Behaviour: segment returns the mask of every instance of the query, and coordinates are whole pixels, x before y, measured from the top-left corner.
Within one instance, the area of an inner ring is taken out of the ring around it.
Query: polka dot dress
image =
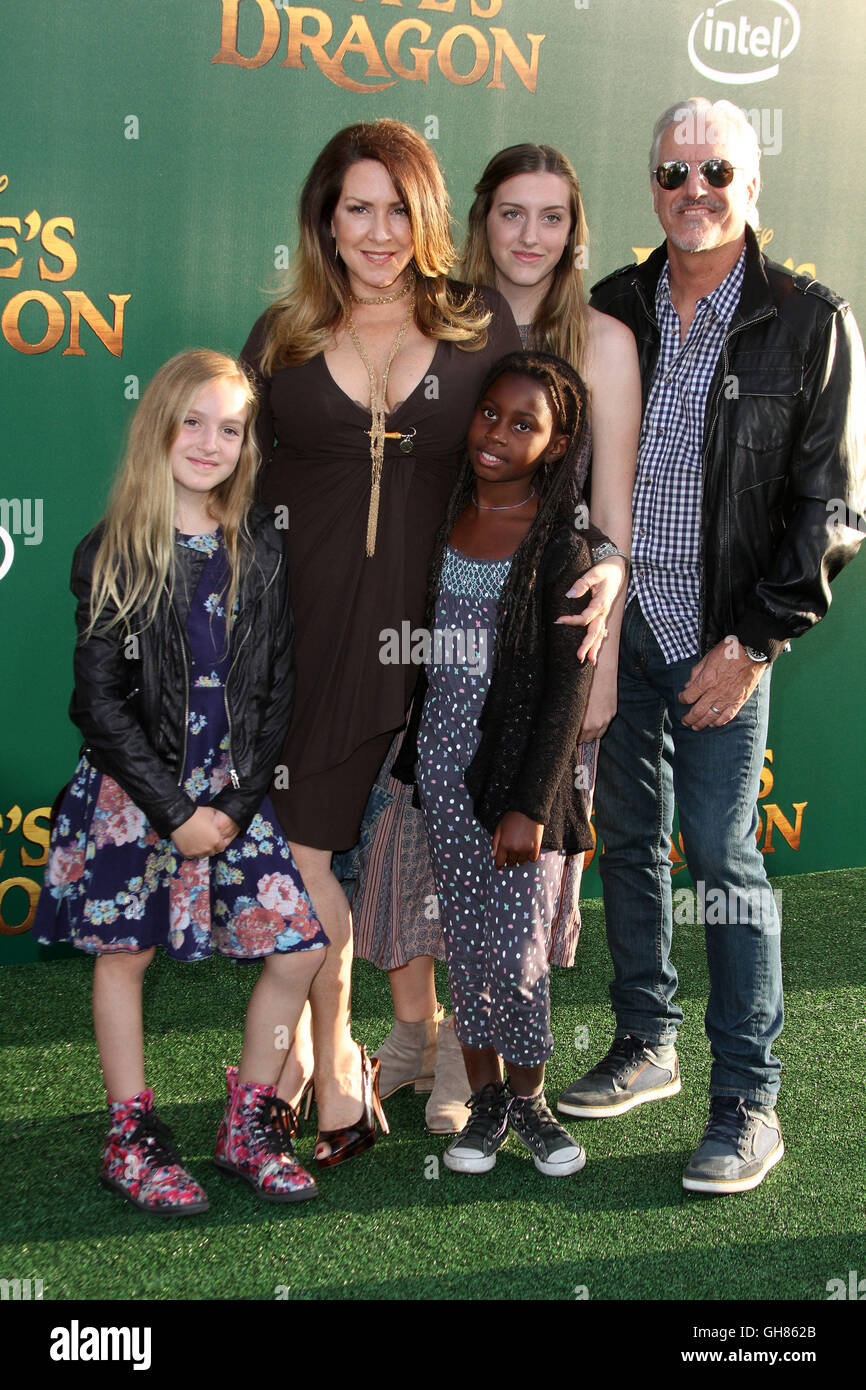
[[[429,686],[419,732],[417,778],[428,834],[450,976],[457,1037],[465,1047],[492,1048],[512,1065],[533,1067],[551,1055],[548,962],[551,924],[556,914],[563,877],[563,853],[547,851],[536,862],[497,870],[494,866],[491,835],[475,820],[472,803],[462,774],[473,758],[480,738],[477,722],[488,690],[493,660],[498,599],[512,560],[476,560],[448,547],[445,552],[436,616],[432,659],[427,668]]]

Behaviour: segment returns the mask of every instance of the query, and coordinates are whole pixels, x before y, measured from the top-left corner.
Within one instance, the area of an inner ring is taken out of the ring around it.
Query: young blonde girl
[[[221,1170],[241,1177],[266,1200],[289,1201],[316,1196],[315,1184],[293,1157],[296,1116],[274,1091],[283,1055],[274,1048],[275,1036],[291,1036],[328,945],[266,795],[289,720],[294,688],[292,625],[284,538],[273,515],[251,503],[259,458],[254,436],[255,392],[240,364],[220,353],[197,349],[175,356],[158,371],[140,402],[104,520],[76,547],[70,584],[77,600],[74,692],[69,713],[86,740],[79,763],[58,810],[34,932],[44,944],[65,940],[94,956],[93,1021],[111,1117],[100,1180],[142,1210],[160,1215],[189,1215],[208,1209],[206,1194],[182,1164],[169,1128],[158,1118],[144,1072],[142,981],[158,944],[177,960],[196,961],[218,953],[264,963],[250,998],[241,1064],[227,1071],[228,1098],[214,1161]]]

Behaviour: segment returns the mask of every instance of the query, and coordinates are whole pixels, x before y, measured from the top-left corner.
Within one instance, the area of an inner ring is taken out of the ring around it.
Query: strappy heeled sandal
[[[357,1121],[350,1125],[334,1131],[320,1131],[314,1157],[319,1168],[334,1166],[365,1151],[376,1142],[376,1120],[384,1134],[389,1134],[389,1129],[379,1097],[379,1060],[368,1058],[364,1045],[359,1045],[362,1077],[362,1112]],[[328,1152],[320,1155],[320,1150],[324,1145],[328,1145]]]

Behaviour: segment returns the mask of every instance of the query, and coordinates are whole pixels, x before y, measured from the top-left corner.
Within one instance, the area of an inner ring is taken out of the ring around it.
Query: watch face
[[[759,663],[763,663],[769,660],[768,654],[759,650],[746,645],[744,649],[748,657],[754,662]]]

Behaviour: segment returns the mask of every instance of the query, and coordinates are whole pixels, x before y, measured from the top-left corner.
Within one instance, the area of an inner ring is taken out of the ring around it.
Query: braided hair
[[[580,496],[576,481],[579,463],[588,444],[587,423],[587,390],[577,372],[564,360],[550,353],[532,350],[508,353],[491,368],[480,389],[478,399],[482,399],[496,379],[503,375],[527,376],[546,387],[555,411],[554,431],[569,436],[569,443],[561,458],[541,464],[532,481],[539,499],[538,510],[515,554],[498,602],[499,617],[494,668],[504,654],[517,649],[541,557],[553,532],[562,525],[575,526],[576,509]],[[469,501],[475,485],[475,474],[467,451],[451,496],[443,524],[437,534],[429,570],[425,625],[432,628],[439,589],[444,552],[455,523]]]

